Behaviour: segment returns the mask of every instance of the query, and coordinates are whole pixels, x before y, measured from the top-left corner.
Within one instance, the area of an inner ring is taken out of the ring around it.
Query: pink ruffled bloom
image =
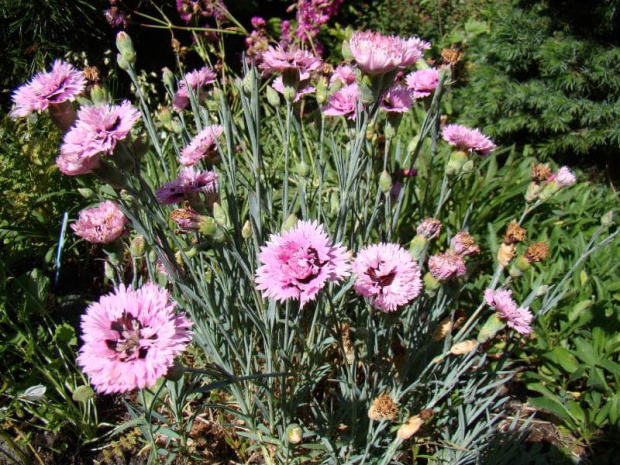
[[[213,83],[217,76],[209,67],[205,66],[197,70],[187,73],[179,83],[179,87],[173,98],[173,108],[177,110],[181,110],[187,107],[190,102],[189,88],[191,88],[199,103],[206,97],[204,88],[209,84]]]
[[[388,112],[403,113],[409,111],[413,103],[409,89],[401,85],[394,85],[385,94],[381,103],[381,108]]]
[[[217,149],[216,140],[220,137],[223,132],[223,127],[220,125],[210,125],[201,130],[192,140],[189,145],[182,150],[179,162],[184,165],[195,165],[202,159],[211,157],[216,153]]]
[[[46,109],[51,105],[55,105],[68,101],[74,101],[77,97],[84,89],[86,84],[84,73],[73,68],[73,66],[60,60],[55,60],[53,64],[50,72],[36,74],[30,81],[16,89],[12,97],[15,107],[11,114],[12,118],[24,117],[35,111],[39,112]]]
[[[165,205],[178,204],[193,194],[196,195],[201,193],[207,194],[216,192],[218,187],[217,174],[211,171],[198,171],[191,167],[184,167],[181,171],[177,179],[165,184],[155,192],[160,203]]]
[[[488,155],[488,154],[497,147],[490,139],[482,134],[479,129],[470,129],[464,126],[457,124],[451,124],[444,127],[442,131],[442,136],[449,144],[454,146],[459,150],[473,152],[477,153],[482,156]]]
[[[439,71],[435,68],[428,68],[423,70],[415,71],[406,76],[406,83],[409,89],[413,91],[413,98],[416,99],[427,97],[437,88],[439,80]]]
[[[509,290],[499,290],[485,289],[485,302],[496,311],[498,316],[501,320],[505,320],[507,325],[515,330],[519,333],[525,335],[530,334],[533,330],[531,326],[533,315],[528,307],[524,308],[518,307],[516,303],[512,298],[512,292]]]
[[[112,293],[101,297],[98,302],[92,303],[81,318],[82,339],[84,343],[79,352],[77,359],[78,364],[89,377],[90,381],[98,392],[106,394],[127,392],[139,388],[148,388],[154,386],[158,379],[165,375],[174,363],[174,359],[184,351],[192,336],[190,329],[192,324],[184,315],[175,313],[176,303],[170,301],[171,297],[168,291],[152,283],[147,283],[139,289],[133,290],[121,285]]]
[[[96,207],[80,211],[78,220],[70,226],[76,235],[92,243],[101,243],[106,244],[112,242],[121,236],[128,220],[117,205],[113,202],[109,201],[104,201]]]
[[[361,295],[369,299],[374,308],[387,312],[391,312],[415,299],[420,294],[422,287],[421,275],[418,265],[404,248],[397,244],[380,243],[368,246],[361,250],[357,255],[352,264],[353,271],[356,276],[355,289]]]
[[[475,242],[473,237],[467,232],[461,231],[452,238],[450,242],[450,248],[454,254],[464,256],[480,253],[480,248]]]
[[[279,72],[283,72],[290,69],[298,69],[301,74],[313,71],[319,68],[322,64],[321,60],[308,51],[300,50],[285,51],[281,46],[274,47],[270,46],[262,55],[262,62],[260,66],[263,71],[268,74]]]
[[[348,254],[346,248],[338,244],[332,245],[322,226],[317,222],[299,221],[295,227],[281,234],[272,234],[266,245],[262,247],[258,258],[262,264],[256,271],[256,278],[257,289],[263,292],[264,296],[275,299],[280,302],[290,299],[299,300],[302,308],[310,301],[314,300],[321,289],[329,282],[339,282],[349,273]]]
[[[404,68],[413,64],[423,57],[424,50],[430,48],[430,44],[417,38],[403,39],[396,36],[387,36],[377,33],[368,31],[364,32],[354,32],[349,42],[349,46],[350,52],[360,69],[370,74],[383,74],[400,68]]]
[[[551,182],[553,181],[558,187],[568,187],[576,183],[577,180],[575,175],[572,173],[568,167],[564,166],[559,169],[558,172],[550,176],[550,178],[546,181]]]
[[[356,82],[356,76],[354,71],[352,67],[344,65],[341,65],[336,68],[330,78],[330,85],[337,83],[344,85],[352,84]]]
[[[421,236],[428,240],[434,239],[438,237],[441,231],[442,223],[437,219],[429,217],[422,221],[422,223],[416,228],[416,233]]]
[[[354,83],[346,86],[338,90],[328,99],[327,104],[322,107],[323,114],[327,116],[346,116],[350,119],[352,119],[356,116],[358,102],[360,101],[361,95],[358,85]]]
[[[430,257],[428,262],[429,270],[432,276],[439,281],[443,281],[462,276],[466,273],[466,266],[462,256],[453,254],[450,250],[448,252],[441,254],[437,254]]]

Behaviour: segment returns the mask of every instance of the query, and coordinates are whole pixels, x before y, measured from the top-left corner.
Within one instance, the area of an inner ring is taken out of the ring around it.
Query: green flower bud
[[[142,235],[137,235],[131,242],[130,247],[130,251],[133,257],[139,258],[143,256],[146,248],[145,239]]]
[[[425,293],[430,296],[434,296],[437,290],[441,286],[440,282],[433,277],[430,272],[428,272],[423,276],[423,281],[425,285]]]
[[[513,261],[509,270],[509,274],[513,277],[519,277],[526,271],[531,267],[531,265],[524,255],[519,255],[517,259]]]
[[[118,50],[124,59],[129,63],[133,64],[136,60],[136,55],[131,38],[126,32],[122,31],[117,34],[116,39],[116,45]]]
[[[465,152],[461,151],[454,151],[451,155],[446,167],[445,171],[446,175],[451,176],[455,176],[461,173],[463,166],[467,162],[469,157]]]
[[[540,201],[546,201],[550,199],[554,194],[560,190],[559,186],[553,182],[550,183],[545,185],[538,197]]]
[[[110,103],[110,96],[106,89],[99,85],[93,85],[90,90],[90,98],[94,104],[106,104]]]
[[[207,236],[212,236],[216,232],[217,228],[217,224],[213,217],[203,217],[200,225],[199,232]]]
[[[247,220],[244,224],[241,231],[241,234],[244,239],[250,239],[252,236],[252,230],[251,225],[249,220]]]
[[[266,92],[268,103],[275,108],[278,108],[281,104],[280,97],[277,91],[270,86],[268,86]]]
[[[299,175],[303,177],[307,177],[310,175],[311,171],[311,166],[304,161],[303,160],[298,163],[296,167],[296,171]]]
[[[116,277],[114,268],[110,262],[106,261],[104,263],[104,275],[106,279],[106,280],[113,281]]]
[[[462,167],[461,172],[463,174],[468,174],[472,172],[474,168],[474,160],[470,158],[470,159],[465,162]]]
[[[415,259],[419,259],[422,255],[428,244],[428,240],[424,237],[420,235],[416,235],[413,239],[410,244],[409,252]]]
[[[344,59],[345,60],[351,60],[354,58],[353,57],[350,51],[349,41],[345,40],[342,44],[341,52]]]
[[[166,67],[165,66],[162,70],[162,80],[165,86],[172,92],[174,92],[175,87],[176,83],[176,80],[174,75],[170,69]]]
[[[388,194],[391,190],[393,185],[392,180],[392,178],[389,173],[385,170],[381,173],[379,180],[379,186],[381,190],[384,194]]]
[[[601,217],[601,225],[606,227],[610,226],[614,224],[614,212],[610,210]]]
[[[531,203],[535,201],[538,197],[542,189],[542,186],[535,182],[531,182],[528,186],[525,194],[525,198],[526,202]]]
[[[328,96],[328,80],[324,77],[320,77],[317,83],[316,88],[316,100],[319,105],[326,103]]]
[[[128,61],[119,53],[118,55],[117,53],[117,63],[119,67],[123,70],[127,71],[130,69],[130,65]]]
[[[478,343],[483,343],[491,339],[501,330],[507,325],[499,319],[497,313],[493,313],[487,320],[481,329],[477,338]]]
[[[221,226],[226,226],[228,222],[228,219],[226,213],[222,207],[217,202],[213,202],[213,216],[216,222]]]
[[[188,259],[190,259],[196,256],[198,252],[197,248],[194,246],[191,247],[184,251],[185,255]]]
[[[89,188],[77,188],[78,191],[84,198],[89,199],[93,197],[94,197],[95,194],[93,190]]]
[[[286,438],[289,443],[294,445],[302,442],[303,438],[303,431],[300,425],[292,423],[288,426],[286,430]]]
[[[242,85],[241,87],[245,94],[247,95],[251,95],[254,88],[254,79],[252,74],[248,73],[243,77],[242,81]]]
[[[183,378],[184,371],[184,367],[179,362],[175,360],[173,364],[168,368],[168,370],[164,376],[167,380],[174,381],[178,381]]]

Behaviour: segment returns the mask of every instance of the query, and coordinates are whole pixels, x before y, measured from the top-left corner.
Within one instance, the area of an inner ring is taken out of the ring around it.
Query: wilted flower
[[[416,230],[417,234],[423,237],[428,240],[434,239],[438,237],[441,231],[442,224],[440,220],[433,218],[429,217],[422,221],[422,223],[418,226]]]
[[[548,164],[534,164],[533,162],[532,166],[531,177],[533,181],[540,184],[548,179],[552,174],[551,169]]]
[[[84,89],[86,84],[86,80],[82,71],[74,70],[73,66],[60,60],[55,60],[53,64],[50,72],[36,74],[30,81],[16,89],[12,97],[16,107],[11,113],[11,117],[15,118],[20,117],[24,117],[35,111],[39,112],[46,109],[51,105],[56,105],[68,101],[74,101],[77,97]]]
[[[317,69],[321,66],[321,60],[311,53],[305,50],[296,50],[286,51],[280,46],[275,47],[271,46],[262,55],[262,62],[260,67],[265,73],[270,74],[278,72],[283,72],[292,69],[298,69],[300,74],[313,71]]]
[[[273,298],[280,302],[290,299],[299,300],[301,308],[308,302],[315,299],[319,291],[329,282],[339,282],[349,273],[348,256],[346,249],[339,244],[332,245],[319,222],[299,221],[293,228],[281,234],[272,234],[266,245],[262,247],[259,256],[259,260],[262,264],[256,271],[256,279],[257,289],[263,292],[266,297]]]
[[[361,96],[360,90],[357,84],[353,83],[338,90],[329,98],[327,103],[322,109],[323,114],[327,116],[346,116],[350,119],[354,118],[357,111],[357,106]]]
[[[417,264],[406,250],[397,244],[389,244],[381,243],[366,247],[359,252],[352,265],[353,271],[356,275],[355,290],[360,294],[370,300],[373,307],[387,312],[394,311],[399,307],[406,304],[418,296],[422,288],[421,274]]]
[[[92,243],[110,243],[120,237],[128,220],[117,205],[113,202],[109,201],[104,201],[96,207],[80,211],[78,220],[70,226],[76,235]]]
[[[459,150],[473,152],[477,153],[482,156],[488,155],[496,146],[490,139],[482,134],[479,129],[470,129],[464,126],[456,124],[451,124],[444,127],[442,131],[442,136],[449,144],[454,146]]]
[[[216,153],[217,149],[216,140],[220,137],[223,132],[223,127],[220,125],[210,125],[201,130],[191,141],[188,146],[181,150],[181,155],[179,159],[179,162],[184,165],[196,165],[201,159],[211,157]]]
[[[201,193],[206,194],[216,193],[218,187],[217,178],[217,174],[212,171],[198,171],[191,167],[184,167],[181,171],[177,179],[165,184],[155,192],[160,203],[165,205],[176,204],[190,197]]]
[[[176,314],[174,310],[177,303],[171,302],[169,292],[149,282],[136,291],[121,285],[112,293],[101,297],[98,302],[91,303],[81,321],[82,338],[84,342],[77,359],[79,365],[88,376],[97,391],[103,393],[121,393],[140,388],[152,387],[160,377],[164,376],[173,364],[175,357],[181,354],[191,339],[190,329],[193,324],[182,314]]]
[[[530,264],[539,262],[545,259],[549,256],[549,247],[547,243],[543,242],[537,242],[531,244],[526,250],[524,256]]]
[[[385,36],[379,33],[367,31],[363,32],[354,32],[349,42],[349,46],[350,52],[360,69],[370,74],[381,74],[412,65],[422,57],[424,50],[430,48],[430,44],[417,38],[403,39],[396,36]]]
[[[503,237],[503,242],[506,244],[512,244],[522,242],[525,238],[526,234],[526,230],[519,225],[516,221],[512,221],[512,222],[508,224],[506,232]]]
[[[454,355],[463,355],[471,352],[477,347],[478,343],[476,340],[468,340],[452,345],[450,349],[450,353]]]
[[[384,111],[402,113],[409,111],[413,103],[409,90],[405,87],[401,85],[394,85],[385,94],[381,102],[381,107]]]
[[[209,67],[205,66],[197,70],[187,73],[179,83],[179,87],[173,98],[173,107],[177,110],[181,110],[188,106],[190,102],[189,89],[190,87],[196,96],[197,101],[200,102],[205,99],[205,92],[204,88],[209,84],[213,83],[217,76]]]
[[[368,411],[368,417],[372,420],[376,421],[387,420],[394,420],[398,415],[399,409],[389,394],[385,393],[372,400],[373,401]]]
[[[475,254],[480,252],[480,247],[476,244],[474,238],[467,232],[463,231],[458,233],[451,239],[450,244],[450,248],[454,254],[464,256]]]
[[[407,419],[403,425],[398,429],[397,433],[397,437],[402,440],[405,440],[416,434],[423,425],[424,421],[418,414]]]
[[[500,320],[505,321],[508,326],[514,329],[521,334],[528,334],[533,331],[531,324],[533,316],[528,307],[526,308],[518,308],[516,303],[512,298],[512,292],[509,290],[498,290],[486,289],[485,294],[485,302],[495,310]]]
[[[429,68],[413,72],[406,76],[406,83],[408,87],[413,93],[413,98],[416,99],[427,97],[437,88],[439,80],[439,71],[435,68]]]
[[[440,281],[444,281],[453,278],[463,276],[466,272],[466,265],[461,255],[456,255],[450,251],[446,252],[447,253],[433,255],[429,259],[428,264],[431,275],[436,279]]]

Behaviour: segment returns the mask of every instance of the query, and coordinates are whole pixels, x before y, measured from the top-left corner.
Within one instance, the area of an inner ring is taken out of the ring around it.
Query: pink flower
[[[106,244],[112,242],[120,237],[128,220],[117,205],[113,202],[109,201],[104,201],[96,207],[80,211],[78,220],[70,226],[76,235],[84,239],[89,242]]]
[[[336,68],[330,78],[330,85],[333,85],[335,83],[340,83],[343,85],[347,85],[352,84],[356,82],[356,77],[353,68],[345,65],[341,65]]]
[[[346,86],[336,91],[328,100],[326,105],[322,107],[323,114],[327,116],[346,116],[350,119],[354,118],[357,111],[357,106],[361,96],[360,90],[357,84],[354,83]]]
[[[102,154],[111,154],[116,146],[117,142],[127,137],[140,115],[139,111],[132,107],[129,101],[125,101],[120,105],[104,105],[84,106],[79,110],[77,124],[65,134],[61,148],[61,153],[56,162],[61,172],[68,175],[84,174],[91,171],[98,166],[99,161],[98,157]]]
[[[208,194],[216,192],[218,187],[217,178],[217,173],[210,171],[204,171],[202,172],[195,170],[191,167],[184,167],[181,171],[177,179],[165,184],[155,192],[160,203],[165,205],[178,204],[192,195],[196,195],[201,193]]]
[[[381,74],[412,65],[422,57],[424,50],[430,48],[430,44],[424,42],[417,38],[404,39],[394,36],[386,36],[373,32],[367,31],[365,32],[354,32],[349,42],[349,46],[350,52],[360,69],[370,74]]]
[[[24,117],[33,112],[45,110],[48,106],[62,103],[66,101],[74,101],[77,97],[84,89],[86,84],[86,80],[82,71],[75,70],[73,66],[60,60],[54,60],[51,71],[46,73],[38,73],[27,83],[16,89],[12,97],[16,107],[11,113],[11,117],[15,118],[20,117]]]
[[[458,233],[451,239],[450,246],[451,251],[456,255],[467,256],[467,255],[480,253],[480,247],[476,244],[474,238],[467,232],[463,231]]]
[[[442,133],[442,137],[451,145],[456,146],[457,150],[475,152],[482,156],[486,156],[496,147],[490,139],[482,134],[479,129],[470,129],[464,126],[456,124],[451,124],[444,127]]]
[[[302,86],[300,81],[300,85],[294,98],[293,101],[296,102],[301,99],[305,95],[313,92],[316,90],[315,87],[309,86]],[[285,89],[282,76],[277,76],[279,77],[275,78],[272,84],[273,89],[282,94],[284,94]]]
[[[413,72],[406,76],[406,81],[407,85],[413,92],[413,98],[415,99],[427,97],[435,90],[438,85],[439,77],[439,71],[435,68],[429,68]]]
[[[211,125],[206,127],[197,134],[187,147],[182,150],[179,162],[184,165],[196,165],[201,159],[211,157],[216,153],[217,149],[216,140],[220,137],[223,132],[223,127],[220,125]]]
[[[516,303],[512,298],[512,292],[509,290],[499,290],[485,289],[485,302],[497,312],[498,316],[501,320],[505,320],[507,325],[521,334],[530,334],[533,330],[531,326],[533,316],[528,307],[524,308],[518,308]]]
[[[406,304],[417,297],[421,293],[422,285],[420,270],[411,256],[404,248],[397,244],[390,244],[382,243],[367,246],[358,253],[352,264],[353,271],[356,276],[355,289],[358,293],[370,300],[374,308],[387,312],[395,311],[398,307]]]
[[[409,90],[405,87],[401,85],[394,85],[386,92],[381,103],[381,108],[386,111],[400,113],[408,112],[413,104]]]
[[[417,234],[423,237],[428,240],[434,239],[438,237],[441,231],[442,223],[437,219],[429,217],[422,221],[422,223],[418,226],[416,230]]]
[[[559,187],[568,187],[576,183],[576,176],[572,173],[568,167],[564,166],[559,169],[557,173],[551,175],[547,181],[549,182],[553,182]]]
[[[181,110],[187,107],[190,102],[190,97],[188,85],[196,96],[197,101],[200,102],[205,99],[205,86],[214,82],[217,76],[209,67],[205,66],[197,70],[187,73],[179,83],[179,87],[173,98],[173,108],[177,110]]]
[[[260,66],[263,71],[268,74],[279,72],[283,72],[290,69],[298,69],[301,74],[310,72],[318,69],[321,65],[321,60],[308,51],[300,50],[285,51],[281,46],[275,47],[271,46],[262,54],[262,62]]]
[[[262,264],[256,271],[256,279],[257,289],[263,292],[266,297],[273,298],[280,302],[290,299],[299,300],[302,308],[308,302],[315,299],[319,291],[329,282],[340,282],[349,272],[347,249],[339,244],[331,245],[327,235],[319,222],[299,221],[296,226],[288,231],[278,235],[272,234],[266,245],[262,247],[258,258]]]
[[[104,394],[128,392],[135,389],[152,387],[160,377],[164,376],[174,363],[174,359],[184,351],[192,336],[190,329],[192,324],[184,315],[175,313],[176,302],[170,302],[171,297],[168,291],[152,283],[147,283],[139,289],[133,290],[121,285],[112,293],[101,297],[98,302],[92,303],[81,318],[82,339],[84,343],[80,349],[77,360],[78,364],[88,376],[97,391]]]
[[[466,273],[466,266],[462,256],[453,254],[449,251],[442,254],[437,254],[430,257],[428,262],[429,270],[432,276],[439,281],[443,281],[462,276]]]

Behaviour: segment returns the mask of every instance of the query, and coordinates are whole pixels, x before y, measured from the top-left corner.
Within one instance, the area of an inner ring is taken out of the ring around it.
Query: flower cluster
[[[77,361],[98,392],[106,394],[127,392],[135,389],[152,387],[160,377],[164,376],[172,366],[175,358],[182,353],[192,337],[190,329],[192,324],[184,315],[175,313],[176,303],[170,301],[171,297],[169,292],[151,283],[147,283],[139,289],[133,290],[121,285],[112,293],[101,297],[98,302],[92,303],[87,309],[81,320],[82,339],[84,343],[80,349]]]
[[[128,220],[117,205],[113,202],[109,201],[104,201],[96,207],[83,210],[79,213],[79,217],[77,221],[71,225],[76,235],[90,242],[107,244],[112,242],[121,236]]]
[[[330,18],[337,14],[340,7],[344,0],[299,0],[296,5],[297,9],[296,20],[297,24],[297,28],[294,35],[300,40],[302,44],[309,44],[319,34],[320,26],[328,22]]]
[[[451,240],[449,250],[444,253],[436,254],[430,257],[428,264],[431,276],[439,281],[444,281],[465,275],[466,271],[466,265],[464,259],[465,256],[479,253],[480,249],[470,234],[466,232],[458,232]]]
[[[518,307],[516,303],[512,298],[512,292],[509,290],[497,290],[487,289],[485,292],[485,302],[497,312],[498,317],[510,327],[514,329],[521,334],[530,334],[533,330],[531,326],[533,316],[528,307],[524,308]]]

